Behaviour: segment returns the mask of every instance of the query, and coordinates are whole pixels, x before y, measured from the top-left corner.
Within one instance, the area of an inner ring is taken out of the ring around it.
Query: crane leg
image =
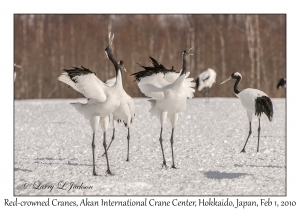
[[[251,120],[249,123],[250,127],[249,130],[249,134],[246,141],[244,146],[241,152],[245,152],[245,148],[248,140],[252,132],[251,129]]]
[[[258,134],[258,140],[257,149],[257,153],[259,150],[259,146],[260,132],[261,129],[260,124],[260,119],[259,117],[259,121]]]
[[[167,168],[166,162],[164,154],[163,144],[162,143],[163,139],[162,138],[163,126],[166,119],[168,113],[166,112],[162,112],[161,115],[160,119],[161,123],[161,128],[160,137],[159,139],[161,147],[163,158],[163,162],[162,167],[166,166],[165,167]]]
[[[129,148],[130,134],[130,129],[128,126],[128,133],[127,137],[128,143],[127,156],[127,160],[125,161],[129,161]]]
[[[171,169],[172,168],[176,169],[174,162],[174,158],[173,145],[173,138],[174,128],[172,128],[171,139],[170,138],[172,153],[172,163],[173,161]]]
[[[210,88],[208,88],[208,101],[209,103],[210,93]]]
[[[105,152],[107,163],[107,173],[111,175],[112,175],[111,171],[110,170],[108,156],[107,151],[106,136],[106,132],[104,132],[103,135],[104,135],[103,138],[103,144]]]
[[[161,127],[160,138],[159,139],[161,147],[163,158],[163,162],[162,167],[166,166],[165,167],[167,168],[166,162],[164,154],[164,151],[162,141],[163,141],[162,136],[163,127]]]
[[[93,133],[92,147],[93,161],[93,175],[96,176],[97,174],[96,175],[95,164],[95,144],[94,143],[95,133]]]
[[[115,128],[113,128],[113,133],[112,138],[108,146],[107,151],[108,151],[112,143],[115,138]],[[103,157],[105,155],[105,151],[102,155]]]

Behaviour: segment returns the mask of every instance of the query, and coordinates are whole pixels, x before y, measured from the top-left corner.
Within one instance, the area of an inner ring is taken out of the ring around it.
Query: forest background
[[[74,66],[84,66],[94,71],[99,78],[103,81],[116,76],[112,63],[106,58],[104,50],[107,45],[109,30],[115,34],[114,45],[114,55],[117,60],[124,60],[127,72],[123,74],[123,85],[126,92],[133,97],[140,97],[144,96],[139,90],[131,74],[142,70],[136,63],[151,66],[149,56],[154,57],[167,68],[175,67],[178,72],[182,66],[182,51],[193,47],[192,51],[194,55],[189,58],[187,70],[191,72],[190,77],[196,79],[199,74],[208,68],[214,69],[217,73],[217,78],[211,93],[211,97],[234,97],[233,84],[220,85],[220,82],[229,77],[232,72],[238,71],[244,76],[240,86],[241,90],[248,87],[256,88],[265,92],[271,97],[286,97],[286,90],[277,90],[276,86],[280,78],[286,77],[286,14],[212,14],[156,15],[94,14],[14,14],[14,62],[23,68],[16,69],[17,75],[14,85],[14,99],[49,98],[75,98],[83,96],[57,80],[63,69],[68,69]],[[196,97],[202,97],[206,94],[202,91],[194,93]]]

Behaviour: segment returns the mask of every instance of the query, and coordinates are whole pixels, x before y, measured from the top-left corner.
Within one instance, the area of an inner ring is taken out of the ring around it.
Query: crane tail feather
[[[266,96],[261,96],[263,97],[258,97],[255,101],[255,116],[256,114],[259,118],[263,112],[264,113],[267,115],[267,116],[270,122],[272,121],[273,117],[273,106],[272,102],[270,98]]]

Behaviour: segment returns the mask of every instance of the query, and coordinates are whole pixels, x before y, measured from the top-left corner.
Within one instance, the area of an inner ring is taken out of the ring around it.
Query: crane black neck
[[[110,59],[113,64],[115,68],[116,73],[116,77],[118,74],[119,66],[117,62],[112,58],[113,59]],[[121,71],[120,70],[120,72],[121,72]]]
[[[119,66],[117,62],[114,58],[112,54],[108,54],[108,57],[109,59],[113,64],[115,68],[116,73],[116,77],[118,74]]]
[[[183,63],[182,70],[180,76],[184,74],[186,74],[186,58],[183,58]]]
[[[238,76],[234,78],[236,79],[236,81],[234,85],[234,92],[235,94],[239,94],[240,92],[237,88],[237,87],[241,80],[241,78],[242,77]]]
[[[118,74],[119,66],[115,59],[114,58],[111,46],[109,45],[108,45],[105,50],[106,52],[106,54],[109,59],[113,64],[115,68],[116,73],[116,77]]]

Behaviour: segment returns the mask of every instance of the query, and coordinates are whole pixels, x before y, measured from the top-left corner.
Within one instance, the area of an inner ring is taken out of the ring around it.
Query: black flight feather
[[[73,67],[73,69],[64,69],[65,73],[66,71],[68,75],[71,79],[73,81],[76,83],[77,82],[74,78],[74,77],[79,76],[90,74],[95,74],[95,73],[87,68],[86,68],[82,66],[80,67]]]

